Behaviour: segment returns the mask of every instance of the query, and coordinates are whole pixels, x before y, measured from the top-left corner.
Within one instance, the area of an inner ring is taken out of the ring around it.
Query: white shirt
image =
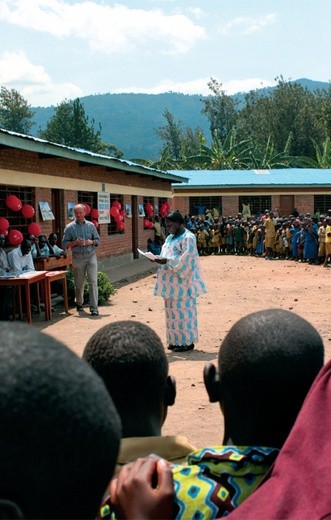
[[[8,261],[11,268],[17,273],[21,273],[27,271],[34,271],[35,269],[31,252],[30,251],[27,255],[23,255],[20,246],[19,246],[8,253]]]

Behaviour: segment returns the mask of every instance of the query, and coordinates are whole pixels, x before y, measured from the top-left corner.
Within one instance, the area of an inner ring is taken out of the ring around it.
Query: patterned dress
[[[183,233],[177,236],[171,235],[168,236],[162,248],[160,258],[167,258],[167,263],[158,267],[157,278],[154,291],[154,295],[163,297],[165,302],[166,328],[167,343],[170,345],[187,346],[198,341],[198,326],[197,317],[196,298],[206,292],[206,287],[204,282],[194,234],[186,229]]]
[[[279,449],[255,446],[215,446],[190,453],[187,458],[188,465],[173,466],[174,491],[175,489],[173,518],[177,520],[184,519],[204,520],[220,518],[226,516],[243,502],[258,486],[277,457]]]

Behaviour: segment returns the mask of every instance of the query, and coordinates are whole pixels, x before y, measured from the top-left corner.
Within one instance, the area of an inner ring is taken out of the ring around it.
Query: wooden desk
[[[53,257],[49,257],[49,259],[43,258],[39,258],[34,260],[35,269],[38,271],[47,271],[63,269],[64,270],[71,265],[72,261],[72,253],[70,249],[66,257],[61,256],[60,258]]]
[[[67,284],[66,271],[47,271],[45,274],[46,288],[45,303],[45,310],[47,314],[47,319],[50,320],[52,319],[51,296],[51,282],[59,280],[62,280],[63,295],[65,312],[68,313],[68,303]],[[47,308],[46,306],[47,301]]]
[[[17,287],[18,289],[20,312],[20,316],[22,320],[22,304],[21,289],[23,286],[25,290],[26,304],[26,314],[28,323],[32,323],[31,303],[30,290],[30,286],[35,283],[42,283],[43,291],[44,296],[45,294],[45,319],[48,320],[47,310],[51,303],[47,301],[47,294],[46,279],[45,275],[46,271],[32,271],[14,278],[0,278],[0,286]],[[39,312],[40,312],[39,299],[38,299]]]

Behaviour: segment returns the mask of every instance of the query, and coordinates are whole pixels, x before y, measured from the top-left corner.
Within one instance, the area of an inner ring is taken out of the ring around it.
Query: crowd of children
[[[200,255],[222,254],[245,255],[261,257],[268,259],[283,259],[319,265],[326,267],[330,265],[331,257],[331,209],[324,215],[300,214],[295,210],[293,215],[280,217],[277,211],[266,210],[262,215],[252,217],[239,213],[234,217],[214,216],[211,211],[203,215],[185,215],[185,226],[196,235],[198,251]]]

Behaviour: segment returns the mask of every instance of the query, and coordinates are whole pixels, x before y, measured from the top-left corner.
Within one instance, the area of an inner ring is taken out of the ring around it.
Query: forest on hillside
[[[229,96],[222,90],[222,85],[212,78],[209,83],[210,95],[205,97],[171,93],[155,95],[141,94],[100,94],[70,101],[65,100],[56,107],[31,108],[18,92],[1,87],[0,100],[0,125],[4,128],[41,137],[47,140],[127,159],[162,169],[233,169],[295,167],[331,167],[330,151],[331,125],[331,84],[308,80],[286,81],[280,76],[276,87]]]

